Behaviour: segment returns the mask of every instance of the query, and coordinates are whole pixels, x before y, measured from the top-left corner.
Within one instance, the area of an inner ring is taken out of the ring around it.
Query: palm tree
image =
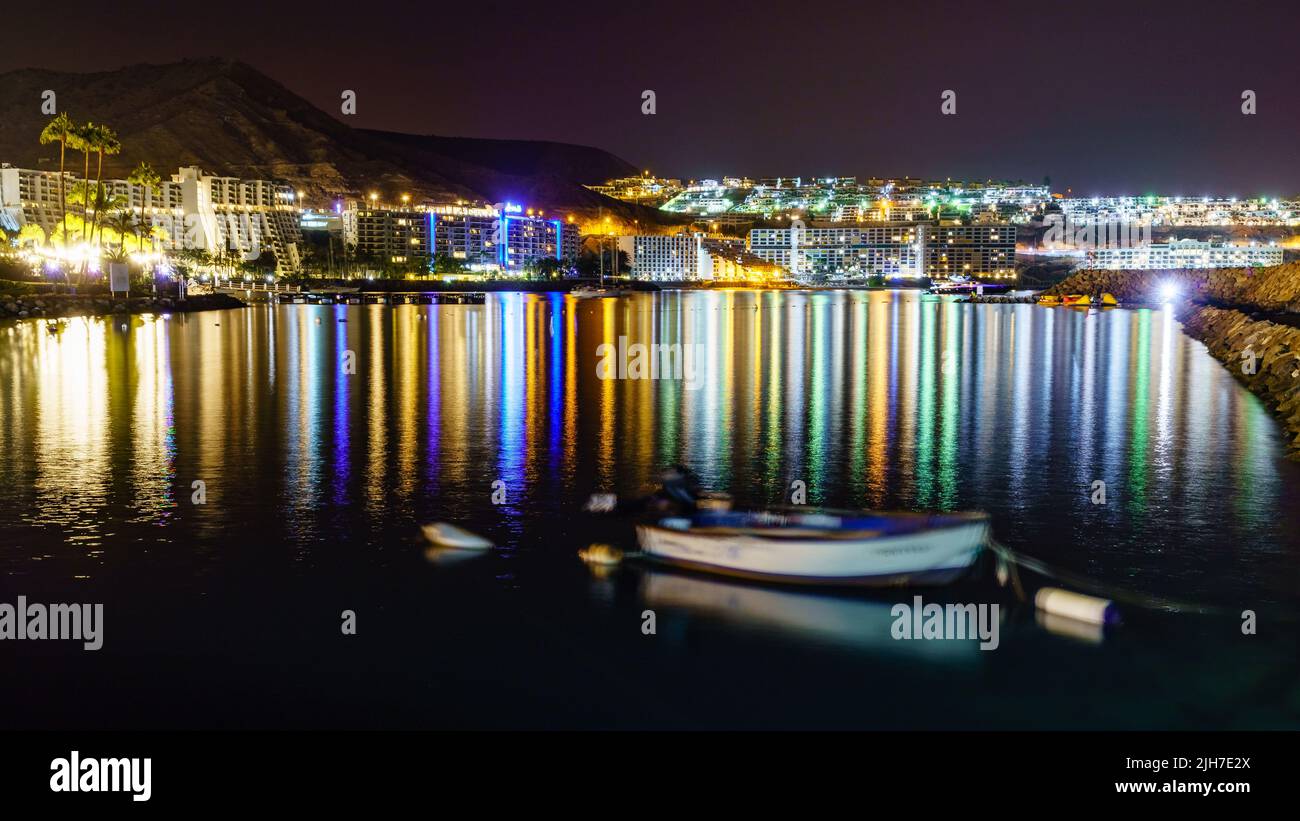
[[[140,199],[139,221],[137,225],[137,237],[141,252],[143,251],[143,242],[144,210],[145,200],[153,188],[161,184],[161,177],[147,162],[141,161],[139,165],[133,170],[128,178],[129,182],[141,188]]]
[[[69,141],[73,136],[77,128],[75,124],[66,113],[60,113],[46,125],[40,136],[41,145],[58,142],[60,146],[59,195],[62,221],[64,233],[67,234],[66,221],[67,213],[65,195],[65,156]]]
[[[84,158],[84,169],[82,183],[84,196],[82,202],[83,240],[88,241],[88,237],[84,236],[84,227],[88,219],[91,196],[89,189],[89,166],[90,156],[94,150],[94,143],[97,137],[98,129],[93,123],[88,122],[75,127],[68,139],[68,147],[83,152]]]
[[[135,233],[139,247],[141,241],[137,223],[129,208],[129,202],[123,202],[123,207],[107,215],[102,223],[101,230],[108,229],[117,235],[119,250],[125,252],[125,239]]]
[[[95,127],[93,147],[97,154],[97,171],[96,184],[97,200],[96,205],[98,206],[100,197],[104,196],[101,188],[103,160],[105,155],[115,155],[121,152],[121,144],[115,132],[107,126],[101,125]],[[95,230],[100,220],[100,210],[97,206],[91,230],[91,242],[95,240]]]

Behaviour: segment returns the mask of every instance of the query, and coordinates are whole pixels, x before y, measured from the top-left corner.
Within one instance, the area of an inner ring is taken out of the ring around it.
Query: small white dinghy
[[[989,540],[989,517],[982,513],[901,513],[756,512],[704,511],[692,517],[671,517],[637,527],[639,544],[646,558],[696,570],[767,581],[840,585],[943,584],[954,580],[967,571]]]
[[[604,298],[624,296],[627,292],[623,289],[604,287],[579,286],[570,290],[569,293],[576,298],[582,299],[591,298]]]
[[[423,535],[432,545],[442,548],[461,550],[486,550],[493,547],[492,542],[478,535],[457,526],[442,521],[421,526]]]

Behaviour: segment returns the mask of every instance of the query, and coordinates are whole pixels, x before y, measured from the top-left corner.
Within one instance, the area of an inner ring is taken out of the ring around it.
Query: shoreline
[[[104,295],[47,294],[43,295],[0,296],[0,319],[46,319],[145,314],[150,313],[185,313],[246,307],[245,302],[227,294],[209,294],[192,296],[182,300],[165,297],[135,297],[112,299]]]

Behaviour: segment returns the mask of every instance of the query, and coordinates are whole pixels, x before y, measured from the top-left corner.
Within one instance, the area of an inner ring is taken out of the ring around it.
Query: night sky
[[[22,4],[4,13],[0,71],[32,66],[81,72],[210,55],[242,59],[336,115],[342,88],[359,92],[355,125],[416,133],[545,139],[596,145],[663,176],[867,175],[1051,180],[1055,189],[1079,194],[1292,195],[1300,192],[1300,101],[1294,7],[1284,3],[1035,3],[563,2],[299,2],[281,8],[203,3],[84,3],[74,0],[46,7]],[[957,91],[957,116],[939,114],[944,89]],[[1258,93],[1258,114],[1241,114],[1242,90]],[[656,91],[658,113],[641,115],[641,92]]]

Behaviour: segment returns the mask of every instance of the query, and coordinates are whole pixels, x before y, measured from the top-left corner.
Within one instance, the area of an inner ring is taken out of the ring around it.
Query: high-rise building
[[[925,275],[933,279],[945,279],[958,276],[965,277],[1007,278],[1015,275],[1015,227],[1007,224],[992,223],[967,225],[926,225],[923,231],[925,250]]]
[[[636,279],[667,281],[690,281],[712,278],[709,266],[709,254],[704,245],[703,234],[692,234],[619,236],[618,249],[628,256],[632,277]]]
[[[343,214],[344,238],[359,256],[379,259],[386,263],[409,266],[412,272],[426,270],[437,255],[445,255],[476,268],[492,268],[517,273],[524,271],[531,261],[548,258],[568,261],[576,259],[579,249],[578,227],[569,221],[530,212],[515,204],[501,203],[494,207],[455,205],[424,205],[400,209],[368,207],[354,203]]]

